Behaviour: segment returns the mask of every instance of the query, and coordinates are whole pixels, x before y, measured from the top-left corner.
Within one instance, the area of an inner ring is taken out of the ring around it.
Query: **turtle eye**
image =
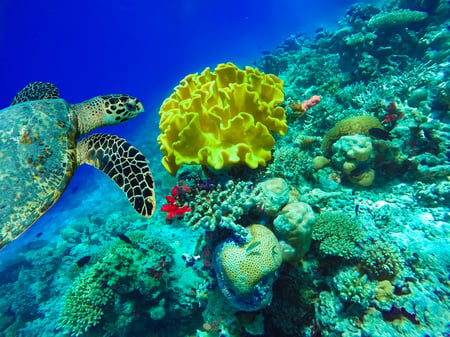
[[[126,103],[126,105],[125,106],[128,111],[135,111],[137,107],[135,104],[131,103]]]

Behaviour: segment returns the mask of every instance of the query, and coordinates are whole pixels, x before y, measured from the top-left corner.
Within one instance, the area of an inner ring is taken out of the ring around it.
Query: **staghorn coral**
[[[349,259],[360,256],[360,249],[357,244],[362,240],[364,234],[359,221],[342,212],[326,212],[319,215],[313,230],[313,239],[320,242],[320,250],[327,255],[338,256]]]
[[[216,259],[215,263],[216,275],[222,292],[232,305],[241,310],[248,311],[255,311],[264,307],[270,303],[272,296],[272,284],[276,277],[276,273],[282,262],[281,247],[276,237],[266,226],[255,224],[248,227],[251,239],[244,243],[237,241],[235,237],[230,237],[217,248]]]
[[[159,112],[161,135],[157,138],[164,157],[162,163],[169,173],[175,174],[182,164],[198,164],[207,165],[217,170],[237,164],[244,164],[251,168],[255,168],[266,163],[271,157],[271,150],[274,144],[272,133],[276,132],[283,136],[286,132],[287,127],[284,109],[278,105],[284,101],[283,81],[275,76],[262,73],[255,68],[247,67],[243,71],[230,63],[218,65],[213,73],[207,67],[200,75],[192,74],[183,79],[172,95],[164,101]]]

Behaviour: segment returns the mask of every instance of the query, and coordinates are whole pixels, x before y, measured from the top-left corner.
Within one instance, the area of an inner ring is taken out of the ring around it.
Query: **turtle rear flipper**
[[[38,82],[32,82],[27,85],[20,91],[16,95],[13,99],[10,105],[13,105],[21,103],[30,101],[34,101],[46,99],[55,99],[59,98],[59,91],[57,87],[52,83],[46,82],[42,82],[36,81]]]
[[[150,217],[155,210],[154,189],[154,181],[150,169],[144,156],[140,151],[126,141],[126,140],[114,135],[104,134],[93,134],[79,141],[77,145],[77,161],[78,165],[85,163],[92,165],[102,171],[115,181],[116,183],[125,193],[130,202],[140,215]]]

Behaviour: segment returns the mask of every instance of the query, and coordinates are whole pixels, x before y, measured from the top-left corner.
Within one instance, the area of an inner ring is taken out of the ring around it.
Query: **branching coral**
[[[193,197],[194,199],[189,200],[189,206],[192,211],[185,214],[184,219],[185,223],[194,229],[203,228],[209,231],[213,231],[217,228],[225,228],[241,235],[245,235],[246,231],[242,225],[241,221],[243,217],[249,213],[251,209],[257,205],[259,198],[251,182],[235,182],[231,180],[222,185],[218,184],[212,189],[199,190]]]
[[[349,259],[360,255],[360,250],[357,244],[359,241],[360,243],[363,238],[364,233],[358,220],[353,218],[342,212],[328,212],[320,214],[317,220],[313,232],[313,239],[320,241],[320,250],[327,255],[339,256]]]

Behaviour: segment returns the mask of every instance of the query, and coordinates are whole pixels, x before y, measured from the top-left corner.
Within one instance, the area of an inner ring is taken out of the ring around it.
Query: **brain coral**
[[[283,135],[287,132],[287,126],[284,109],[278,105],[284,101],[283,81],[273,75],[261,73],[256,69],[249,67],[241,70],[231,63],[218,65],[213,73],[208,67],[200,74],[192,74],[185,77],[175,89],[172,95],[164,101],[160,109],[160,134],[158,141],[164,157],[162,163],[169,173],[175,174],[182,164],[196,164],[207,165],[218,170],[234,164],[243,163],[252,169],[265,164],[271,157],[271,150],[274,144],[273,131]]]
[[[384,129],[381,123],[377,118],[372,116],[365,115],[361,116],[349,117],[339,121],[336,124],[332,129],[330,129],[324,137],[322,144],[321,149],[323,153],[326,157],[330,157],[331,155],[332,146],[337,140],[343,136],[359,134],[369,136],[369,129],[375,128]]]
[[[247,227],[252,236],[252,240],[244,244],[240,244],[232,237],[228,239],[218,247],[217,252],[215,266],[217,276],[221,290],[229,301],[238,309],[248,311],[255,311],[264,307],[269,304],[272,296],[272,284],[276,277],[276,273],[282,262],[281,247],[276,237],[266,226],[255,224]]]

